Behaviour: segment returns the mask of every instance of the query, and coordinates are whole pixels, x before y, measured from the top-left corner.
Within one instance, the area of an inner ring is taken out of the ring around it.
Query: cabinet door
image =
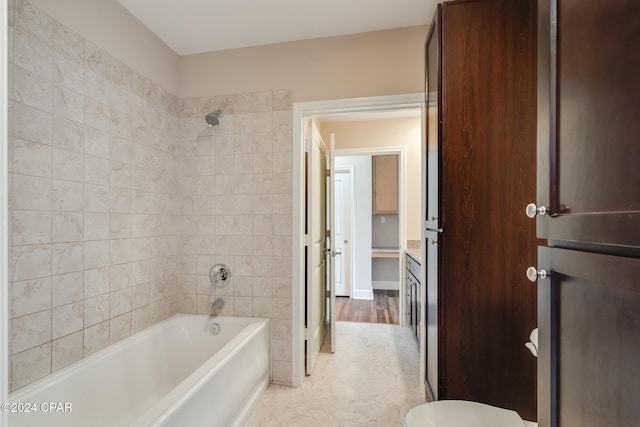
[[[398,155],[380,155],[372,157],[373,189],[373,214],[399,214],[399,172]]]
[[[440,280],[439,343],[439,398],[472,400],[517,411],[525,419],[536,419],[536,362],[523,346],[536,322],[536,290],[528,284],[524,272],[529,265],[535,265],[537,254],[535,223],[524,215],[524,206],[535,196],[536,156],[535,124],[536,112],[536,13],[535,2],[527,0],[444,2],[442,16],[442,188],[440,225],[443,231],[437,241]]]
[[[539,302],[538,403],[538,421],[540,427],[598,427],[603,426],[636,427],[640,419],[640,406],[637,401],[640,394],[640,291],[640,259],[618,257],[554,248],[540,247],[539,252],[539,266],[550,275],[537,281]]]
[[[538,206],[543,205],[548,209],[547,215],[538,215],[538,236],[547,239],[640,247],[640,227],[634,226],[640,219],[640,108],[640,52],[631,45],[640,39],[640,3],[636,0],[619,0],[613,3],[596,0],[541,0],[539,4],[538,117],[538,163],[542,171],[538,176]]]

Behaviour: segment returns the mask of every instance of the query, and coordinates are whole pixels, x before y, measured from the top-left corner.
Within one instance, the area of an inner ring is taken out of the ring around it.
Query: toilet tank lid
[[[488,405],[475,402],[454,400],[442,400],[421,405],[411,410],[407,415],[405,421],[405,427],[524,427],[525,424],[519,415],[514,411],[495,407]]]

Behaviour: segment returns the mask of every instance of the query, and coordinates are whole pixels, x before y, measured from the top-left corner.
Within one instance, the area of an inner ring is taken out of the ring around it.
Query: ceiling
[[[178,54],[182,55],[278,43],[297,40],[343,35],[426,24],[430,22],[438,0],[226,0],[118,0],[123,6]]]

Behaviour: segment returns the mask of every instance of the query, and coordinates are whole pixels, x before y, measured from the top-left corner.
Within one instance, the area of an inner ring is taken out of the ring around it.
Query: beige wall
[[[204,95],[252,92],[276,89],[293,88],[293,102],[304,101],[366,97],[420,92],[424,90],[424,44],[428,26],[415,26],[406,28],[277,44],[258,47],[229,50],[181,57],[180,64],[180,83],[179,96],[188,98]]]
[[[336,149],[345,149],[376,148],[406,146],[406,207],[407,211],[406,240],[421,240],[421,197],[422,193],[421,162],[421,118],[411,118],[346,122],[322,123],[321,132],[324,139],[328,141],[330,133],[336,133]]]
[[[314,39],[256,47],[228,50],[180,57],[115,0],[31,0],[32,4],[108,53],[115,56],[171,93],[181,98],[287,89],[293,89],[293,101],[337,99],[421,92],[424,88],[423,73],[424,65],[423,48],[428,26],[418,26],[344,36]],[[9,0],[19,7],[23,0]]]
[[[81,35],[90,42],[114,56],[158,84],[163,88],[173,94],[178,96],[178,68],[179,56],[132,15],[116,0],[30,0],[32,4],[53,18]],[[9,0],[19,7],[23,0]]]

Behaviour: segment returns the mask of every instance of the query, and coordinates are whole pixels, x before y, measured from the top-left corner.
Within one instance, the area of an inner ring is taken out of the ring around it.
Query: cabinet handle
[[[529,218],[534,218],[538,215],[545,215],[547,212],[547,207],[543,206],[538,207],[535,203],[531,203],[526,206],[525,210],[526,214]]]
[[[534,267],[532,266],[528,268],[527,267],[526,274],[527,278],[532,282],[536,282],[538,278],[539,279],[545,279],[547,278],[547,274],[546,270],[538,270]]]

